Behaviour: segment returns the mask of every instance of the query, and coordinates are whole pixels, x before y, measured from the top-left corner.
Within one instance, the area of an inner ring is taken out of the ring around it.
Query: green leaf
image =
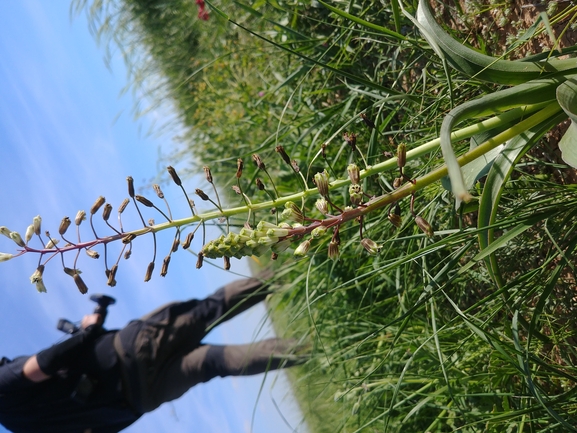
[[[559,143],[559,147],[562,153],[562,159],[569,165],[577,169],[577,75],[572,75],[561,85],[557,89],[556,94],[559,104],[571,120],[571,125],[562,138]]]

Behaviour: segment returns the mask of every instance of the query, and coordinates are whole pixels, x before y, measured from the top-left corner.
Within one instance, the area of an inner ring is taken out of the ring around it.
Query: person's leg
[[[307,360],[309,355],[297,355],[292,353],[301,349],[296,340],[285,340],[277,338],[273,338],[249,344],[221,346],[219,345],[203,345],[182,356],[177,356],[169,361],[158,376],[152,389],[150,407],[146,410],[152,410],[163,403],[180,397],[190,388],[200,383],[206,382],[216,377],[252,375],[300,364]]]

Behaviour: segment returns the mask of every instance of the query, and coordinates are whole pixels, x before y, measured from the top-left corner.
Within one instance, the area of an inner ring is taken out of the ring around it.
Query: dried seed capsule
[[[429,237],[431,237],[435,234],[432,227],[424,218],[420,216],[416,216],[415,218],[415,222],[420,229]]]
[[[211,172],[210,167],[206,166],[203,166],[203,169],[205,173],[206,180],[210,183],[212,184],[213,182],[213,178]]]
[[[224,264],[224,269],[228,271],[228,269],[229,271],[231,266],[230,261],[230,257],[226,256],[223,256]]]
[[[154,226],[155,224],[155,220],[152,218],[151,217],[148,221],[148,225],[150,226]]]
[[[176,170],[171,166],[169,166],[168,165],[167,170],[175,183],[177,186],[181,186],[182,184],[181,180],[176,172]]]
[[[393,188],[397,189],[398,188],[402,185],[403,179],[399,177],[400,178],[395,178],[393,182]]]
[[[201,199],[205,201],[209,200],[209,199],[208,195],[203,192],[202,190],[197,188],[195,191],[195,192]]]
[[[155,267],[154,262],[150,262],[147,268],[146,274],[145,275],[144,282],[148,282],[150,280]]]
[[[85,250],[88,256],[92,258],[97,259],[100,257],[98,252],[94,250],[90,249],[87,249]]]
[[[135,195],[134,182],[132,176],[129,176],[125,179],[127,180],[128,190],[129,197],[133,198]]]
[[[72,268],[64,267],[63,270],[66,274],[70,276],[74,276],[75,273],[77,273],[77,270]]]
[[[165,277],[168,271],[168,267],[171,259],[171,256],[169,255],[164,258],[163,263],[160,274],[163,277]]]
[[[204,254],[201,250],[198,254],[198,260],[197,258],[196,268],[199,269],[201,268],[203,264]]]
[[[343,135],[343,139],[346,141],[349,146],[351,146],[353,152],[356,151],[356,138],[357,138],[356,134],[352,133],[345,132]]]
[[[35,234],[39,236],[41,232],[41,223],[42,219],[40,215],[37,215],[37,216],[33,218],[34,232]]]
[[[328,250],[328,256],[331,260],[335,260],[338,259],[339,253],[339,245],[336,241],[332,241],[329,243]]]
[[[136,237],[136,235],[132,233],[130,233],[122,238],[122,243],[124,244],[128,244],[132,242]]]
[[[293,169],[296,173],[298,173],[300,172],[300,168],[296,160],[292,160],[291,163],[291,165]]]
[[[271,252],[271,260],[275,261],[276,260],[278,259],[278,254],[273,252],[272,254]]]
[[[64,235],[69,227],[71,223],[71,221],[69,217],[64,217],[61,221],[59,228],[59,233],[60,235]]]
[[[182,248],[184,249],[188,249],[190,246],[194,237],[194,232],[189,232],[185,240],[182,244]]]
[[[130,201],[129,199],[124,199],[119,208],[118,211],[119,214],[122,214],[128,205]]]
[[[361,240],[361,244],[369,254],[374,255],[376,255],[379,251],[381,247],[375,242],[370,239],[366,238],[365,238]]]
[[[93,215],[96,213],[105,202],[105,198],[103,196],[99,196],[91,208],[90,212],[92,216]]]
[[[397,150],[397,164],[399,168],[403,168],[405,166],[406,162],[406,144],[402,143],[398,145]]]
[[[257,178],[255,182],[258,189],[262,191],[262,190],[266,189],[265,188],[264,184],[260,178]]]
[[[159,185],[157,184],[153,184],[153,188],[157,195],[160,199],[164,199],[164,195]]]
[[[172,247],[171,248],[171,252],[173,253],[177,251],[180,243],[178,238],[175,238],[173,241]]]
[[[242,192],[240,188],[237,185],[233,185],[232,188],[235,192],[235,193],[239,195],[243,193]]]
[[[111,205],[108,203],[104,205],[102,217],[104,221],[108,221],[109,218],[112,210],[112,205]]]
[[[86,219],[86,212],[83,210],[79,210],[81,211],[78,211],[75,217],[75,225],[78,226]]]
[[[73,276],[74,281],[77,287],[81,294],[85,294],[88,292],[88,288],[78,273],[75,273]]]
[[[133,250],[127,250],[124,254],[124,259],[127,260],[131,257],[132,251]]]
[[[355,164],[349,164],[347,168],[347,171],[352,184],[359,184],[360,180],[360,172],[359,167]]]
[[[367,117],[365,113],[360,113],[360,116],[364,122],[370,129],[374,129],[375,127],[375,125],[373,121]]]
[[[328,173],[325,169],[323,172],[318,172],[318,173],[314,175],[314,181],[316,185],[321,196],[326,197],[329,195],[329,177]]]
[[[135,198],[135,200],[147,207],[154,207],[153,203],[151,201],[144,197],[140,195],[136,195]]]
[[[402,217],[399,215],[395,213],[389,213],[388,216],[389,221],[395,226],[395,227],[400,228],[402,224]]]
[[[241,177],[244,165],[243,160],[239,158],[238,160],[237,158],[237,168],[236,177],[237,179]]]
[[[118,266],[117,264],[114,264],[108,273],[108,278],[107,285],[111,287],[115,287],[116,286],[116,282],[115,277],[117,272]]]
[[[280,146],[276,146],[275,150],[281,157],[286,164],[291,165],[291,161],[283,146],[279,145]]]
[[[259,169],[264,170],[266,169],[266,167],[260,156],[257,154],[253,154],[252,157],[253,160]]]

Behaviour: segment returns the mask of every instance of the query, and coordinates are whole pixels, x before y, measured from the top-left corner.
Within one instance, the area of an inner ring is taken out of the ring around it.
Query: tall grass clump
[[[210,165],[223,199],[212,212],[199,213],[130,232],[136,237],[171,229],[184,230],[220,218],[226,237],[208,241],[200,252],[211,257],[272,253],[280,292],[271,302],[272,317],[281,332],[308,336],[314,343],[314,359],[291,375],[312,432],[416,431],[515,432],[575,431],[577,423],[575,298],[575,177],[577,61],[572,54],[574,48],[557,44],[571,32],[577,8],[569,3],[541,11],[536,4],[521,8],[507,1],[502,23],[487,21],[483,14],[498,7],[495,2],[444,3],[444,17],[473,26],[483,16],[483,23],[515,30],[494,40],[476,37],[472,49],[465,33],[438,25],[443,22],[425,0],[376,2],[218,2],[109,0],[82,5],[91,15],[94,32],[119,44],[131,67],[131,84],[153,105],[170,96],[186,129],[172,153],[194,171],[204,164]],[[533,24],[525,27],[514,15],[536,7]],[[542,53],[533,52],[545,43],[551,48]],[[240,177],[239,159],[245,161]]]

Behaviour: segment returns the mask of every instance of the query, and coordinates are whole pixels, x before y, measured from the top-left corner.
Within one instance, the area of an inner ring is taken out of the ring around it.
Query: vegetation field
[[[577,379],[575,266],[577,195],[574,168],[577,164],[577,59],[572,55],[577,8],[572,2],[491,0],[431,2],[412,0],[285,1],[171,0],[77,0],[72,9],[89,14],[95,35],[105,45],[122,51],[130,68],[129,88],[142,97],[141,113],[170,101],[179,117],[157,127],[180,131],[170,149],[170,160],[180,162],[182,176],[210,167],[219,190],[227,231],[255,230],[261,220],[274,225],[257,247],[218,242],[203,250],[206,256],[260,255],[260,262],[275,268],[278,293],[270,300],[271,314],[279,334],[298,337],[313,343],[312,361],[290,372],[292,382],[311,432],[560,432],[577,430]],[[245,163],[239,176],[239,158]]]

